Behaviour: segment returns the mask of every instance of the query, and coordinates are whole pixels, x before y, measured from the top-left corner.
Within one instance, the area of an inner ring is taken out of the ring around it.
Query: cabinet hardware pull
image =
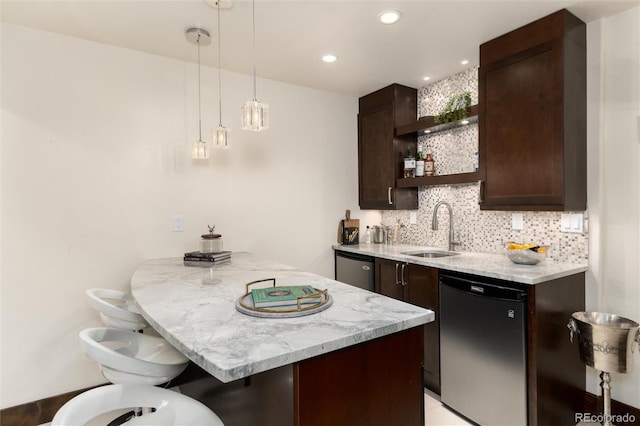
[[[388,203],[389,205],[393,205],[392,197],[391,192],[392,194],[392,188],[390,185],[388,188]]]
[[[399,285],[400,283],[400,279],[398,277],[398,269],[399,265],[397,262],[395,265],[395,275],[396,285]]]
[[[480,180],[479,182],[478,180],[479,186],[478,201],[479,203],[483,203],[484,199],[483,188],[484,190],[484,181]]]
[[[406,286],[407,282],[405,282],[404,275],[405,275],[404,273],[406,264],[403,263],[402,265],[401,272],[401,282],[402,286]]]

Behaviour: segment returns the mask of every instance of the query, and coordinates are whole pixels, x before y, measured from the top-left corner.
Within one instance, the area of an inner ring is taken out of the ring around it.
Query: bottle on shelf
[[[424,163],[424,172],[426,176],[433,176],[435,173],[435,163],[431,152],[431,148],[427,146],[426,151],[426,155]]]
[[[424,176],[425,172],[425,159],[423,151],[421,147],[418,150],[416,162],[415,176],[420,177]]]
[[[405,157],[404,162],[404,177],[407,178],[411,178],[415,177],[416,161],[410,150],[409,149],[407,157]]]

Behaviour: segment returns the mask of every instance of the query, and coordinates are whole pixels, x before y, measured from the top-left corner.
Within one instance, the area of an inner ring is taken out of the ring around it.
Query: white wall
[[[2,23],[1,268],[1,404],[3,408],[105,382],[94,363],[82,355],[76,334],[84,328],[101,325],[96,314],[85,305],[84,290],[95,286],[127,290],[131,274],[144,259],[180,256],[186,251],[195,250],[207,224],[216,224],[228,250],[251,252],[333,278],[333,255],[330,246],[335,243],[338,221],[349,207],[353,216],[379,221],[379,213],[360,213],[357,207],[357,98],[258,79],[258,98],[270,104],[271,129],[257,134],[239,129],[240,106],[252,96],[251,76],[223,72],[223,123],[232,129],[231,150],[213,152],[213,158],[203,164],[189,159],[189,144],[197,138],[197,65]],[[218,125],[217,70],[202,67],[203,132]],[[184,215],[184,233],[171,232],[171,218],[176,212]],[[195,47],[185,41],[185,57],[195,57]],[[202,55],[216,53],[203,48]]]
[[[593,22],[588,25],[588,100],[589,121],[588,136],[590,257],[587,278],[587,310],[612,313],[640,322],[640,264],[639,260],[640,218],[640,6],[609,18]],[[636,407],[640,407],[640,358],[635,350],[633,361],[635,365],[632,374],[612,374],[612,398]],[[601,394],[597,370],[587,368],[587,386],[589,391],[597,395]]]

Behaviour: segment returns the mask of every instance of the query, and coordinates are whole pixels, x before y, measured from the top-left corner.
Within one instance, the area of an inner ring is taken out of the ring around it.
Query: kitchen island
[[[256,424],[267,425],[381,425],[394,424],[421,425],[424,421],[422,377],[423,325],[434,320],[434,312],[246,253],[233,253],[231,260],[211,267],[186,267],[180,258],[152,260],[141,264],[131,279],[132,294],[145,318],[155,330],[209,375],[181,386],[183,392],[200,400],[214,409],[227,426]],[[307,284],[320,289],[327,289],[333,298],[333,304],[326,311],[302,317],[282,319],[252,317],[236,311],[236,302],[245,292],[246,282],[275,277],[278,286]]]

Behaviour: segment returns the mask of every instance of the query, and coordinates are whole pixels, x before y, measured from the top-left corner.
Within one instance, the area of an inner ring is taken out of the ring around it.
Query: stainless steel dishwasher
[[[374,292],[374,257],[348,252],[344,252],[335,250],[335,279],[342,282]]]
[[[507,283],[476,276],[440,274],[440,340],[441,362],[441,402],[480,425],[503,426],[527,425],[526,359],[526,292],[522,289],[506,287]]]

